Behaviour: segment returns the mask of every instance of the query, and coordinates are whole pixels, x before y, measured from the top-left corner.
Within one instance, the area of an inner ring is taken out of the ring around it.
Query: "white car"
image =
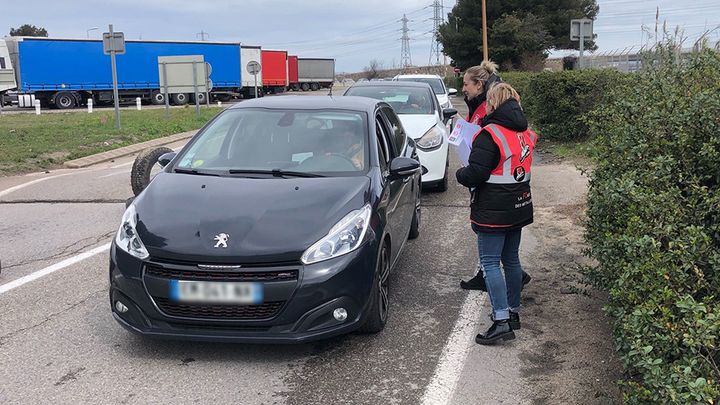
[[[415,141],[420,162],[423,168],[422,180],[423,188],[434,188],[439,191],[447,191],[448,183],[448,135],[447,123],[458,111],[452,108],[441,108],[430,85],[424,83],[389,81],[360,82],[345,91],[344,96],[359,96],[383,100],[393,108],[400,120],[399,129],[405,131],[406,135]],[[389,123],[394,128],[399,127],[393,123]]]
[[[427,74],[413,74],[411,75],[401,75],[395,76],[393,80],[398,81],[405,81],[426,83],[430,85],[434,92],[442,109],[453,107],[449,97],[457,94],[457,90],[453,88],[446,88],[444,81],[440,76]]]

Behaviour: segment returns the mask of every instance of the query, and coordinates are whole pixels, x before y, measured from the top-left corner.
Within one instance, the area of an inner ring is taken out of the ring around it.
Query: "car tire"
[[[421,210],[420,206],[417,206],[413,215],[411,223],[411,227],[409,232],[408,239],[415,239],[420,236],[421,214]]]
[[[153,90],[151,93],[150,97],[150,101],[152,105],[164,105],[165,103],[165,95],[161,92],[158,90]]]
[[[389,250],[387,244],[383,243],[378,256],[375,274],[368,304],[366,310],[366,319],[363,325],[360,327],[359,332],[368,334],[377,333],[383,330],[386,324],[389,310],[389,298],[388,294],[389,288],[389,279],[390,267]]]
[[[131,184],[132,190],[135,196],[139,195],[147,186],[151,180],[151,173],[153,168],[157,162],[159,157],[166,153],[174,152],[173,150],[167,147],[159,147],[155,148],[147,149],[139,153],[134,162],[131,172]]]

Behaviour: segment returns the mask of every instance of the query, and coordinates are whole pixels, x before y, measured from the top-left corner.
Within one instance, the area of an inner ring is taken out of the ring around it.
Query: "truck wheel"
[[[302,91],[308,91],[310,89],[310,85],[307,83],[302,83],[300,87]]]
[[[312,91],[316,91],[319,90],[319,86],[320,87],[318,83],[311,83],[311,85],[310,86]]]
[[[150,182],[152,170],[157,163],[159,157],[166,153],[174,152],[173,150],[167,147],[159,147],[147,149],[139,153],[134,162],[132,167],[130,180],[132,189],[135,196],[139,195]]]
[[[151,93],[150,100],[151,104],[156,105],[161,105],[165,104],[165,97],[163,93],[158,90],[153,90]]]
[[[188,95],[184,93],[177,93],[171,95],[171,101],[176,105],[185,105],[188,103],[189,99]]]
[[[201,92],[199,93],[198,94],[198,100],[199,104],[204,104],[206,101],[206,94]],[[194,93],[193,95],[193,103],[194,101]]]
[[[57,108],[62,109],[68,109],[73,108],[77,106],[77,100],[71,92],[63,91],[56,94],[54,98],[54,103]]]

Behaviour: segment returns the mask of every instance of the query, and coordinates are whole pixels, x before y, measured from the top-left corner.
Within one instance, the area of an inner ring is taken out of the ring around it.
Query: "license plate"
[[[180,280],[172,280],[170,286],[170,297],[173,301],[180,302],[228,303],[237,304],[259,304],[263,302],[263,285],[259,283],[235,282],[212,282]]]

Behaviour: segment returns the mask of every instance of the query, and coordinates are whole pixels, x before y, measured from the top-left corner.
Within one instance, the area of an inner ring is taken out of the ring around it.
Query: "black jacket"
[[[496,74],[492,74],[484,84],[483,92],[474,98],[472,99],[468,99],[467,96],[463,99],[468,107],[469,114],[468,115],[468,120],[473,116],[476,111],[486,99],[487,95],[487,90],[493,85],[497,83],[501,83],[502,81]]]
[[[488,187],[486,183],[490,177],[491,173],[499,164],[501,155],[498,147],[487,130],[482,130],[476,137],[473,143],[468,166],[458,169],[456,173],[457,182],[464,186],[475,189],[474,194],[471,217],[478,222],[484,223],[488,221],[502,223],[508,222],[508,216],[517,214],[510,214],[514,211],[508,208],[507,212],[499,213],[488,218],[487,206],[492,206],[497,212],[497,201],[485,201],[492,200],[496,197],[488,194],[496,193],[495,189]],[[510,99],[501,105],[484,119],[482,125],[484,127],[490,124],[496,124],[513,131],[522,132],[528,129],[527,120],[518,102],[514,99]],[[502,230],[514,229],[526,225],[532,221],[531,208],[529,219],[524,212],[518,222],[512,221],[513,226]],[[509,193],[515,193],[515,188],[511,191],[504,187]],[[501,196],[503,200],[512,196]],[[483,230],[493,230],[488,228]]]

